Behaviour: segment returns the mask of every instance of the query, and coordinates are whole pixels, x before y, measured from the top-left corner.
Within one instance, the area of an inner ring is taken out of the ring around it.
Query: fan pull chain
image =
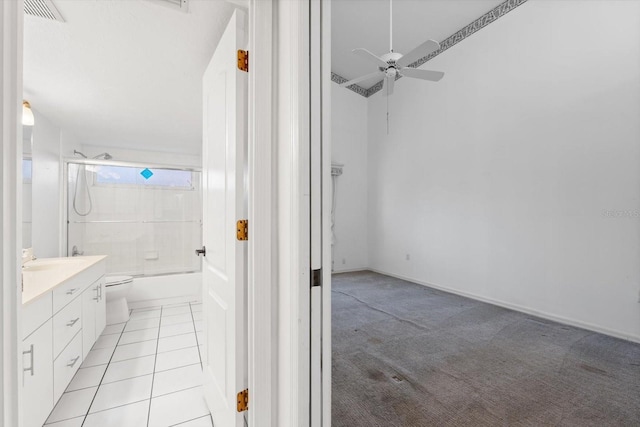
[[[386,101],[387,109],[386,119],[387,129],[387,135],[389,135],[389,102],[388,89],[388,85],[386,85],[387,93]]]

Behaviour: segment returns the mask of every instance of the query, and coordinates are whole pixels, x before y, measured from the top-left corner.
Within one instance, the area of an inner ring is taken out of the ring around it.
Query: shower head
[[[87,156],[81,152],[76,150],[74,150],[74,155],[78,154],[82,156],[83,158],[87,159]]]
[[[113,159],[112,158],[112,157],[108,152],[104,152],[106,153],[103,153],[93,157],[93,159],[96,159],[101,158],[105,160]]]

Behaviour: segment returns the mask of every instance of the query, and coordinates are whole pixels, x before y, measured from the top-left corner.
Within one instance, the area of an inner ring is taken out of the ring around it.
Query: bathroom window
[[[193,189],[194,172],[190,171],[158,168],[131,167],[104,165],[99,165],[93,167],[96,174],[96,185],[142,185],[146,187]]]

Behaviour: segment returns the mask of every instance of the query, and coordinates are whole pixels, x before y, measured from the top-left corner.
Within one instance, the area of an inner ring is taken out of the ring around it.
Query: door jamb
[[[274,20],[275,24],[273,51],[275,100],[274,104],[274,136],[273,145],[276,151],[274,176],[276,180],[274,199],[276,205],[274,243],[277,253],[274,266],[277,270],[277,305],[271,313],[277,321],[277,423],[274,427],[304,427],[309,425],[310,391],[310,327],[310,239],[309,156],[310,143],[309,124],[309,1],[272,1],[275,6]]]
[[[251,0],[249,6],[249,42],[248,135],[248,215],[250,230],[248,245],[248,276],[247,280],[248,322],[248,382],[250,401],[248,416],[250,426],[277,426],[276,396],[277,390],[276,386],[277,362],[276,353],[277,323],[275,276],[274,260],[276,237],[272,227],[276,216],[273,212],[275,188],[273,175],[274,147],[273,81],[273,22],[274,6],[271,1]]]
[[[21,294],[19,290],[20,276],[20,257],[22,242],[21,222],[22,210],[21,148],[22,130],[21,120],[23,88],[22,80],[23,66],[23,0],[0,2],[0,20],[2,29],[0,33],[2,80],[0,87],[0,116],[2,132],[2,148],[0,152],[0,162],[2,166],[2,176],[0,189],[2,212],[2,226],[0,233],[2,243],[0,255],[1,260],[0,319],[0,344],[3,348],[0,352],[0,391],[2,395],[0,406],[0,424],[10,426],[21,426],[20,403],[21,398],[20,375],[22,366],[20,350],[20,334]]]
[[[321,406],[323,427],[331,427],[331,408],[332,392],[331,387],[332,379],[332,352],[331,291],[332,287],[331,278],[331,259],[332,255],[331,236],[331,203],[332,197],[331,172],[332,150],[331,119],[331,90],[332,86],[331,75],[331,0],[321,0],[321,87],[322,134],[321,141],[322,163],[322,227],[323,233],[322,264],[322,349],[322,399]]]

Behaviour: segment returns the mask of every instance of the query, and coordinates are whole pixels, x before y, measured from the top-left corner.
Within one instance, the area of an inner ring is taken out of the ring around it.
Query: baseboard
[[[358,267],[358,268],[338,269],[334,269],[331,274],[347,273],[365,271],[370,271],[370,269],[366,267]]]
[[[128,305],[130,309],[136,309],[166,305],[183,303],[192,302],[201,302],[201,295],[184,295],[186,296],[181,296],[165,298],[154,299],[135,301],[129,302]]]
[[[407,281],[461,296],[520,312],[564,324],[603,334],[635,343],[640,343],[640,336],[630,335],[589,323],[536,310],[528,307],[478,295],[427,282],[406,276],[387,272],[369,267],[367,270],[380,274],[385,275]]]

